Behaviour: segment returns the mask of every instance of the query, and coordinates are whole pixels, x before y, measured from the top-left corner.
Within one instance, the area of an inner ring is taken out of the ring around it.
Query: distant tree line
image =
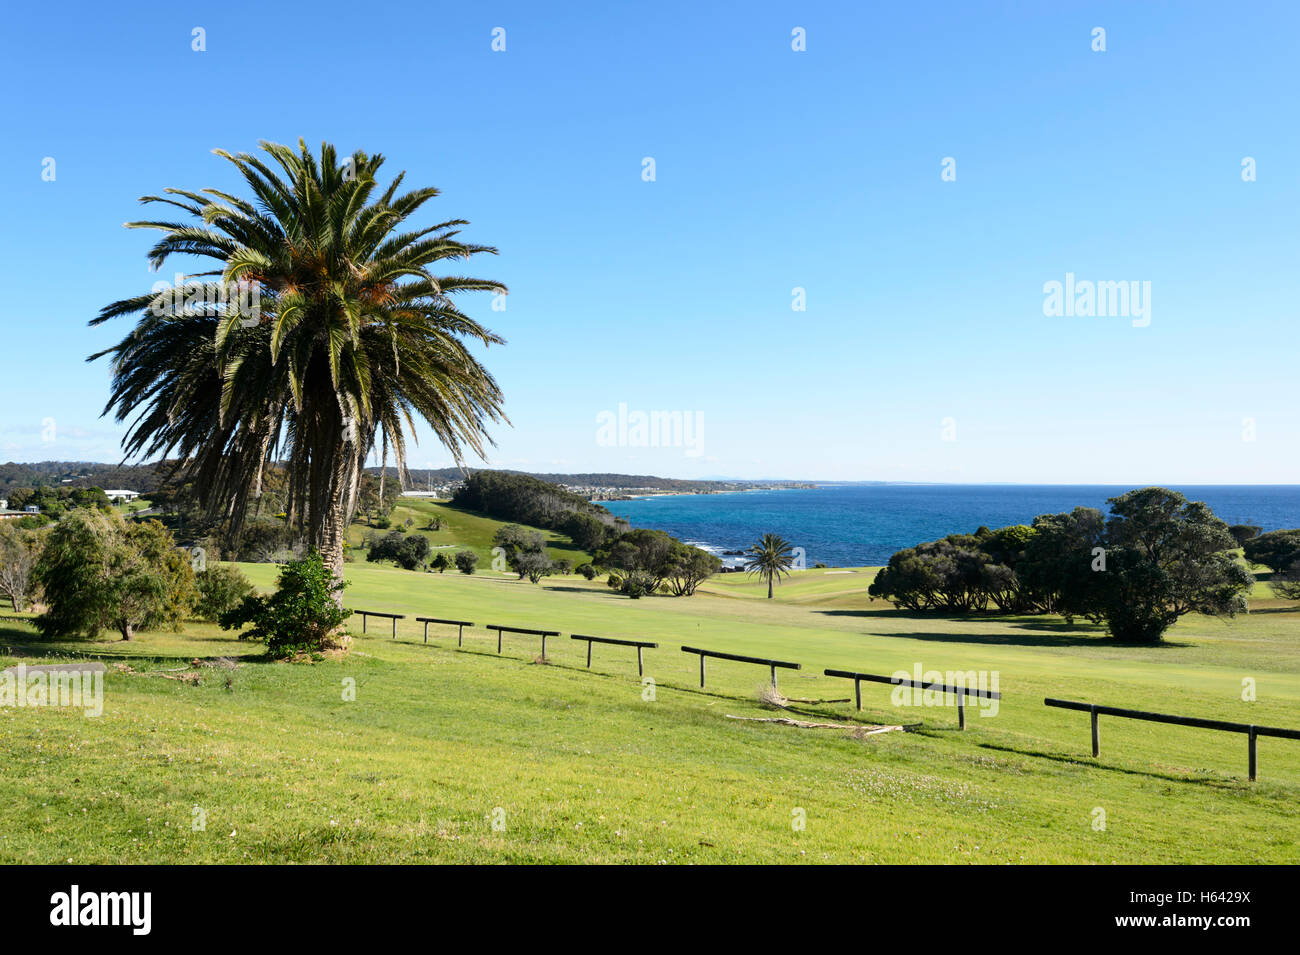
[[[1095,508],[1079,507],[1068,513],[1040,515],[1030,524],[952,535],[897,552],[869,587],[869,594],[914,611],[932,610],[963,614],[993,610],[1015,614],[1053,613],[1105,624],[1112,637],[1128,642],[1154,643],[1183,615],[1193,612],[1227,616],[1246,611],[1246,594],[1254,579],[1232,552],[1239,544],[1227,526],[1203,503],[1189,502],[1178,492],[1156,487],[1135,490],[1109,500],[1109,518]],[[1248,560],[1252,544],[1270,534],[1246,542]]]
[[[564,533],[581,549],[591,552],[617,538],[627,525],[602,507],[567,489],[524,474],[499,471],[478,471],[469,475],[453,496],[451,504],[484,514],[495,519]]]
[[[1243,545],[1244,557],[1253,564],[1266,567],[1272,572],[1270,584],[1274,591],[1287,599],[1300,600],[1300,529],[1284,529],[1256,535],[1246,540]]]
[[[37,506],[43,515],[56,519],[69,510],[77,508],[94,509],[108,509],[113,505],[103,490],[98,487],[78,488],[66,486],[55,486],[18,487],[4,492],[10,509],[23,510],[30,506]]]

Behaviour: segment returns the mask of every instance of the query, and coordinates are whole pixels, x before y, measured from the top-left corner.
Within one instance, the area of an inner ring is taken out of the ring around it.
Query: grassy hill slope
[[[448,502],[425,499],[402,498],[389,516],[392,524],[388,531],[369,526],[362,520],[355,521],[348,530],[349,545],[359,547],[367,533],[385,534],[395,529],[407,533],[420,533],[427,537],[434,548],[445,548],[452,552],[463,549],[473,550],[479,555],[481,567],[490,566],[493,535],[506,523],[453,505]],[[549,555],[554,559],[569,559],[575,566],[591,560],[588,553],[576,547],[566,535],[530,526],[545,538]],[[442,529],[437,531],[424,530],[434,516],[442,520]],[[407,519],[413,522],[410,528],[405,527]]]
[[[409,614],[393,640],[378,626],[343,659],[291,666],[244,659],[236,670],[188,664],[257,652],[213,627],[191,624],[183,635],[148,634],[135,643],[38,645],[28,623],[0,622],[0,645],[36,658],[88,652],[132,668],[107,674],[105,714],[95,719],[64,709],[0,708],[0,740],[9,761],[0,783],[0,862],[297,861],[1229,862],[1300,862],[1300,744],[1261,739],[1259,783],[1245,782],[1245,739],[1236,735],[1102,718],[1102,758],[1089,757],[1087,716],[1043,707],[1044,695],[1295,727],[1300,694],[1296,607],[1265,601],[1251,616],[1231,623],[1189,617],[1156,648],[1115,647],[1095,629],[1050,618],[951,620],[895,612],[860,592],[872,575],[804,571],[762,600],[759,583],[734,576],[715,578],[696,598],[628,600],[578,578],[552,578],[538,586],[496,575],[420,574],[361,563],[349,565],[348,605]],[[1005,698],[995,717],[972,715],[963,734],[951,708],[892,707],[890,686],[866,687],[861,717],[847,701],[852,685],[820,674],[825,666],[889,673],[920,663],[927,669],[996,669]],[[767,671],[740,663],[710,662],[708,689],[699,690],[696,658],[677,650],[682,643],[799,661],[804,669],[780,674],[783,693],[822,702],[794,704],[787,715],[820,721],[919,724],[914,732],[865,736],[730,720],[727,716],[773,716],[755,700]],[[590,672],[573,631],[659,640],[646,656],[655,698],[647,701],[629,649],[598,646]],[[502,657],[484,622],[560,629],[542,666],[535,639],[507,636]],[[461,651],[445,627],[424,645],[414,614],[474,619]],[[274,567],[244,565],[259,585],[271,585]],[[1241,701],[1242,677],[1257,679],[1259,702]],[[197,687],[168,677],[197,672]],[[1097,808],[1106,811],[1106,829],[1093,829]]]

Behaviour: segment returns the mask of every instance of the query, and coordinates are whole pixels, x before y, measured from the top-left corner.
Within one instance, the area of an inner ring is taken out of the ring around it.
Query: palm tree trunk
[[[380,516],[384,516],[384,495],[386,472],[387,438],[386,430],[381,430],[382,451],[381,468],[381,475],[379,489],[379,506]]]
[[[768,579],[768,599],[773,599],[773,579],[771,574],[769,572]]]

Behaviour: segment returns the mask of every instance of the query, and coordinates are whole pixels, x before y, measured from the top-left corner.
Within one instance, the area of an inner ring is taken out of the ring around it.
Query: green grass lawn
[[[761,584],[737,574],[716,577],[695,598],[630,600],[576,577],[553,577],[536,586],[499,575],[426,574],[357,562],[348,565],[348,606],[409,614],[394,641],[379,621],[345,658],[298,664],[261,662],[257,650],[210,625],[190,624],[183,634],[150,633],[133,642],[39,644],[26,622],[0,622],[0,643],[14,663],[92,655],[110,662],[102,717],[53,708],[0,708],[0,740],[7,762],[0,780],[0,862],[1076,862],[1300,862],[1300,742],[1260,739],[1260,782],[1247,783],[1244,736],[1103,717],[1101,759],[1089,756],[1088,715],[1043,707],[1045,695],[1265,724],[1300,727],[1300,611],[1267,598],[1236,622],[1188,617],[1156,648],[1115,647],[1097,628],[1040,617],[957,620],[898,612],[864,594],[874,571],[796,573],[767,601]],[[996,717],[971,714],[963,734],[951,708],[891,706],[891,686],[865,685],[863,714],[844,701],[852,684],[820,675],[826,666],[889,674],[919,663],[927,670],[997,670],[1003,699]],[[678,651],[683,644],[799,661],[804,669],[779,675],[784,694],[808,700],[779,715],[756,700],[765,668],[711,661],[708,690],[699,691],[696,657]],[[655,698],[647,701],[630,648],[597,647],[591,671],[573,632],[658,640],[645,656]],[[735,721],[727,715],[915,725],[915,730],[856,738],[848,732]],[[562,630],[541,664],[536,639],[508,635],[500,657],[484,622]],[[413,615],[465,618],[478,622],[458,651],[453,628],[437,628],[426,646]],[[240,565],[263,588],[274,582],[274,566]],[[189,665],[223,657],[241,658],[235,670]],[[1241,701],[1242,679],[1257,681],[1258,702]],[[198,686],[169,678],[198,672]],[[1105,830],[1092,827],[1098,808],[1106,813]]]
[[[401,498],[390,515],[391,527],[385,530],[370,526],[360,519],[349,527],[348,542],[351,547],[359,548],[367,534],[385,534],[397,529],[405,533],[422,533],[435,549],[447,549],[450,554],[466,548],[478,553],[481,568],[487,568],[492,561],[493,536],[506,523],[452,505],[448,502],[423,499]],[[541,534],[547,543],[547,552],[554,559],[569,559],[574,566],[591,561],[590,555],[575,546],[566,535],[539,528],[528,528]],[[425,530],[434,517],[441,519],[442,527],[437,531]],[[362,551],[356,550],[359,559],[364,559]],[[408,519],[412,522],[410,527],[405,526]]]

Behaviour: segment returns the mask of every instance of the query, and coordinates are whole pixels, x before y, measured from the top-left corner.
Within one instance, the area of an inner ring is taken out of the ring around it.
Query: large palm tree
[[[795,560],[793,545],[776,534],[766,533],[747,550],[744,567],[749,574],[757,574],[768,583],[768,599],[773,599],[773,583],[780,580],[781,575],[788,573]]]
[[[165,232],[149,254],[155,270],[176,254],[215,260],[212,269],[188,276],[185,296],[151,292],[107,305],[91,324],[138,313],[137,325],[119,344],[90,357],[112,356],[112,390],[105,412],[132,421],[122,446],[127,456],[173,458],[211,515],[228,521],[229,535],[237,538],[249,502],[259,496],[266,465],[283,462],[287,482],[289,519],[306,544],[320,552],[336,577],[342,576],[345,529],[355,513],[363,464],[379,435],[395,454],[400,475],[406,468],[405,431],[422,418],[459,464],[466,449],[483,456],[489,421],[504,421],[501,392],[493,378],[467,349],[466,340],[490,344],[504,341],[457,309],[451,296],[467,290],[504,290],[496,280],[433,275],[434,264],[496,250],[455,240],[462,219],[412,229],[405,222],[439,191],[428,187],[398,194],[402,173],[381,190],[375,178],[384,158],[357,152],[342,162],[328,143],[314,156],[300,139],[298,149],[262,142],[266,157],[215,151],[236,166],[252,196],[246,199],[213,188],[194,192],[174,188],[140,201],[179,207],[196,221],[138,221],[126,225]],[[237,284],[257,290],[257,307],[241,309],[221,293]]]

